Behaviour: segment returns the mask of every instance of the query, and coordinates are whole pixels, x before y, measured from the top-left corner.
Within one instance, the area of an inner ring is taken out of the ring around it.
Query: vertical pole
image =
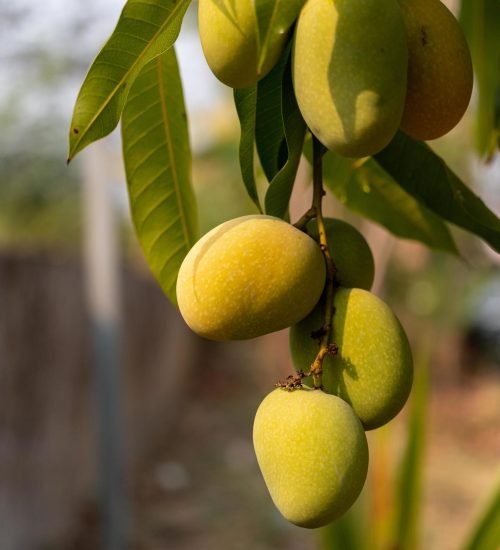
[[[127,531],[127,499],[126,494],[124,428],[121,408],[120,381],[121,360],[120,309],[120,285],[116,222],[107,167],[110,158],[100,144],[93,146],[82,155],[83,167],[84,257],[87,305],[91,329],[92,351],[97,408],[100,500],[102,519],[102,545],[105,550],[122,550],[126,547]]]

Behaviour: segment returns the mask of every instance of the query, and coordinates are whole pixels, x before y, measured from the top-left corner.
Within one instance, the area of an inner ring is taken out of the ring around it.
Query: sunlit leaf
[[[76,101],[70,128],[68,161],[89,144],[109,134],[118,124],[128,92],[135,78],[146,63],[172,46],[178,35],[182,19],[191,0],[128,0],[122,12],[116,27],[111,36],[95,59],[83,83]]]
[[[260,72],[269,52],[273,50],[282,40],[283,34],[287,33],[298,15],[305,0],[256,0],[255,5],[256,13],[259,26],[259,36],[260,40],[259,49],[259,62],[258,66]]]
[[[240,122],[241,131],[239,149],[239,160],[242,178],[249,196],[261,213],[262,211],[260,204],[255,180],[254,169],[254,139],[255,133],[256,99],[257,99],[256,86],[248,88],[238,89],[234,89],[234,99],[237,112]]]
[[[135,230],[149,266],[166,294],[172,302],[176,304],[175,287],[178,270],[183,259],[196,240],[197,228],[196,205],[191,183],[191,159],[186,114],[180,77],[174,49],[173,48],[148,63],[140,73],[132,87],[124,109],[122,124],[123,155],[125,164],[130,204]]]
[[[494,150],[500,148],[500,6],[499,0],[461,0],[460,22],[465,32],[471,51],[475,77],[478,89],[478,104],[476,120],[476,141],[478,150],[481,154],[492,155]]]
[[[386,148],[374,157],[384,169],[402,188],[436,214],[446,220],[482,238],[496,251],[500,251],[500,219],[449,169],[444,161],[426,144],[412,139],[400,131]]]
[[[289,202],[302,152],[306,130],[306,126],[298,107],[293,90],[290,65],[289,63],[285,71],[282,89],[282,117],[288,152],[288,157],[286,162],[279,172],[275,176],[271,182],[266,194],[265,201],[266,213],[283,218],[287,215]]]
[[[383,226],[398,237],[419,241],[432,248],[456,254],[457,250],[452,237],[445,223],[437,216],[402,189],[376,162],[371,159],[361,163],[340,156],[329,151],[324,158],[324,176],[326,185],[346,207]]]

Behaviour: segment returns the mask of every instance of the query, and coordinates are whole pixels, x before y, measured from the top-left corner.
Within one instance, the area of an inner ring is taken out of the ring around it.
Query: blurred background
[[[150,275],[131,228],[118,132],[88,149],[66,167],[66,136],[74,101],[88,65],[113,28],[123,5],[123,0],[53,0],[0,2],[0,550],[126,548],[175,550],[361,548],[361,543],[342,541],[342,530],[307,531],[290,525],[275,510],[258,470],[250,437],[256,407],[277,381],[291,372],[286,330],[249,342],[218,343],[199,340],[186,327]],[[352,214],[329,195],[325,210],[360,227],[373,249],[377,273],[374,291],[393,307],[410,337],[419,374],[412,401],[394,422],[369,435],[371,457],[370,476],[363,497],[351,517],[374,549],[417,548],[450,550],[462,547],[497,482],[500,448],[500,257],[476,239],[454,229],[463,260],[430,251],[420,244],[395,239],[383,229]],[[202,234],[224,220],[254,211],[241,182],[237,158],[239,128],[230,90],[219,84],[207,69],[197,37],[195,4],[190,9],[177,45],[187,102],[194,159],[193,177],[200,208]],[[472,131],[473,100],[468,114],[454,132],[431,144],[498,215],[500,211],[500,156],[484,165],[474,153]],[[310,205],[309,167],[303,163],[291,205],[292,221]],[[407,542],[398,538],[398,521],[414,529]]]

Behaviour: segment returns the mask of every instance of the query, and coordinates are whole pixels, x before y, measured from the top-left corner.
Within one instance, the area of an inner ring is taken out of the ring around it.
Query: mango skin
[[[473,84],[473,71],[471,57],[466,38],[455,17],[440,0],[399,0],[407,29],[409,57],[407,93],[401,128],[409,135],[418,140],[431,140],[443,136],[458,124],[465,112],[470,100]]]
[[[252,338],[288,327],[305,317],[314,307],[320,298],[325,282],[326,273],[324,257],[317,243],[307,235],[290,224],[272,216],[252,215],[233,219],[218,226],[201,238],[189,252],[180,267],[176,289],[179,308],[184,319],[194,332],[206,338],[216,340],[236,340]]]
[[[340,517],[352,505],[359,495],[366,479],[368,464],[368,449],[366,437],[361,424],[349,405],[341,399],[318,390],[301,389],[290,392],[277,388],[263,400],[256,414],[253,430],[253,442],[259,466],[274,503],[286,519],[298,526],[309,528],[321,527]]]
[[[411,389],[413,378],[413,364],[411,352],[407,338],[401,325],[396,317],[385,303],[374,295],[364,290],[338,288],[335,292],[334,301],[335,313],[333,317],[333,341],[338,345],[339,351],[335,357],[327,356],[323,364],[322,380],[325,392],[337,395],[349,403],[367,430],[378,428],[394,418],[406,402]],[[310,315],[290,329],[290,347],[294,368],[307,372],[319,349],[318,340],[311,338],[311,333],[318,330],[324,324],[324,315],[322,307],[318,305]]]
[[[365,238],[354,226],[340,219],[325,218],[325,224],[328,244],[332,259],[337,269],[336,276],[336,282],[341,286],[351,288],[361,288],[369,291],[373,284],[375,268],[373,255]],[[307,226],[308,232],[314,239],[318,239],[317,223],[313,220]]]
[[[288,34],[284,32],[281,40],[276,40],[269,49],[260,71],[258,67],[258,27],[253,0],[199,0],[198,13],[198,22],[200,39],[204,54],[208,64],[214,74],[220,81],[233,88],[244,88],[253,85],[270,71],[278,60],[284,48]]]
[[[407,47],[404,23],[397,0],[308,0],[298,18],[294,39],[293,59],[292,63],[294,88],[300,110],[311,131],[327,148],[347,157],[363,157],[375,154],[387,145],[398,129],[403,111],[406,91]]]

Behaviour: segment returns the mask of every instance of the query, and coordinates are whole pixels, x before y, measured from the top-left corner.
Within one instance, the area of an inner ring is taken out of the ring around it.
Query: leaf
[[[258,83],[257,92],[255,135],[256,147],[263,170],[269,182],[273,179],[286,162],[286,141],[282,118],[282,88],[284,72],[288,64],[291,50],[290,43],[278,63],[268,75]],[[285,149],[285,155],[282,154]]]
[[[495,149],[500,148],[500,41],[498,34],[500,27],[500,3],[496,0],[461,0],[460,21],[466,35],[471,51],[476,81],[479,93],[476,120],[476,145],[480,154],[492,156]]]
[[[428,368],[431,345],[428,343],[420,346],[420,356],[415,373],[415,378],[412,392],[408,430],[408,438],[401,465],[396,487],[397,494],[396,498],[395,539],[397,543],[393,546],[407,550],[415,550],[418,546],[418,531],[422,502],[424,448],[426,433],[426,416],[429,388],[429,373]]]
[[[473,528],[471,533],[464,547],[464,550],[498,550],[500,539],[500,483],[497,483],[492,494],[490,499],[482,513],[477,523]]]
[[[457,250],[452,237],[445,223],[437,216],[403,190],[376,162],[371,159],[360,165],[352,160],[340,156],[329,151],[324,157],[324,177],[326,185],[346,207],[383,226],[398,237],[420,241],[431,248],[457,254]]]
[[[148,63],[134,82],[124,108],[122,124],[123,155],[125,164],[130,204],[135,230],[149,266],[169,299],[176,304],[175,286],[178,270],[183,259],[196,240],[197,220],[195,199],[191,183],[191,154],[189,144],[188,128],[181,81],[174,48],[166,52]]]
[[[498,252],[500,251],[500,220],[447,166],[443,160],[433,152],[431,148],[424,143],[414,140],[399,131],[387,147],[375,156],[376,160],[395,181],[411,195],[439,216],[452,223],[479,236]]]
[[[117,25],[111,36],[95,59],[82,85],[75,104],[69,137],[69,151],[68,162],[80,151],[91,143],[111,133],[118,124],[128,92],[135,78],[146,63],[172,46],[179,33],[182,19],[191,0],[128,0],[122,12]]]
[[[254,174],[254,143],[255,127],[256,105],[257,94],[255,86],[247,88],[239,89],[234,89],[234,99],[237,112],[240,122],[241,129],[239,151],[239,160],[242,178],[249,196],[261,213],[262,211],[259,200]]]
[[[282,40],[284,35],[290,28],[298,16],[305,0],[256,0],[255,5],[257,19],[259,27],[259,56],[258,71],[260,73],[267,58],[269,51],[273,51]]]
[[[292,84],[291,69],[290,61],[285,70],[282,89],[282,115],[284,130],[288,151],[288,158],[285,164],[272,180],[266,194],[265,201],[266,213],[281,218],[285,218],[287,214],[289,202],[302,152],[306,129],[306,125],[299,110],[295,97]]]

